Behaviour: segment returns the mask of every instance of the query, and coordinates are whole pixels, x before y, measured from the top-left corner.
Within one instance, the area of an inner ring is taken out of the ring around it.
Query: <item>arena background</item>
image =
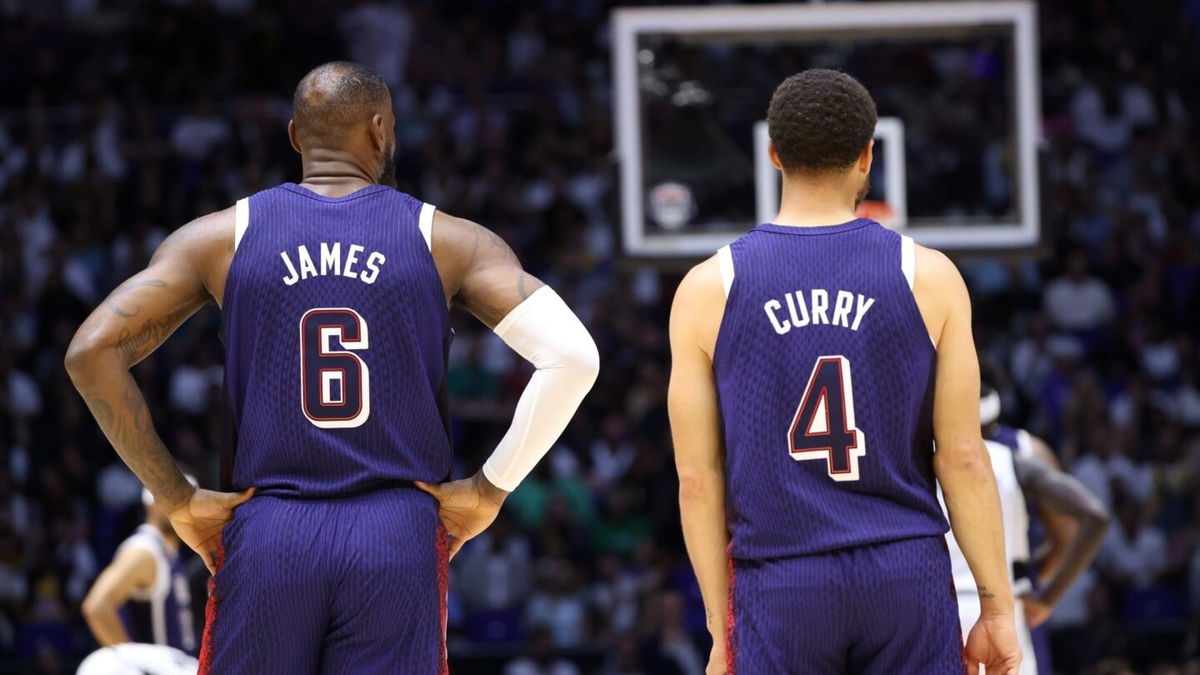
[[[594,0],[423,2],[0,0],[0,511],[0,672],[67,673],[94,645],[78,611],[85,590],[139,518],[138,486],[100,434],[62,370],[64,347],[89,308],[146,261],[165,233],[266,186],[300,177],[284,132],[293,85],[312,66],[331,59],[358,59],[382,72],[396,95],[400,187],[449,211],[488,225],[509,241],[531,271],[555,286],[587,323],[601,349],[602,377],[558,446],[509,501],[499,522],[453,563],[449,624],[451,663],[455,673],[700,673],[707,649],[700,599],[682,547],[664,399],[668,359],[664,319],[680,270],[623,259],[618,237],[607,2]],[[1100,557],[1050,619],[1056,667],[1061,673],[1200,673],[1200,264],[1199,1],[1057,0],[1038,4],[1041,80],[1041,246],[1031,254],[959,258],[971,286],[981,358],[1003,375],[1004,418],[1047,438],[1068,468],[1101,496],[1117,516]],[[208,486],[214,484],[221,354],[218,311],[209,307],[135,370],[165,440]],[[529,370],[473,319],[458,313],[451,365],[457,476],[477,468],[503,430]],[[955,114],[929,105],[927,115]]]

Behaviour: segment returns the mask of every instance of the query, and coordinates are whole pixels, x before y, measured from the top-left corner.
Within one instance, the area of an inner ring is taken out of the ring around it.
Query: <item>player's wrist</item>
[[[711,612],[706,623],[706,627],[713,641],[713,649],[724,649],[727,636],[727,624],[724,616],[720,616]]]
[[[1007,603],[994,603],[986,605],[981,605],[980,618],[986,620],[1007,620],[1012,621],[1015,616],[1015,603],[1011,602]]]
[[[1015,598],[1009,587],[998,588],[981,585],[978,590],[981,608],[981,617],[1012,617],[1015,612]]]
[[[481,497],[498,508],[502,505],[507,497],[510,493],[495,485],[487,478],[484,472],[480,469],[473,477],[473,482],[476,490]]]
[[[151,490],[155,501],[170,518],[177,512],[185,510],[189,507],[192,498],[198,489],[181,476],[178,484],[166,489]]]

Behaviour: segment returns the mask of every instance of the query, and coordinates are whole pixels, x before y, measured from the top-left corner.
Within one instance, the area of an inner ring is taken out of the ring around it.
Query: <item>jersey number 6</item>
[[[367,322],[355,311],[348,308],[314,308],[303,314],[300,323],[300,351],[301,405],[303,413],[312,424],[321,428],[352,428],[361,426],[370,415],[369,372],[367,365],[355,352],[369,347]]]
[[[865,455],[865,434],[855,426],[854,403],[850,363],[843,355],[819,357],[809,379],[800,404],[795,413],[788,435],[790,456],[797,461],[814,460],[826,461],[828,476],[835,481],[859,481],[859,458]]]

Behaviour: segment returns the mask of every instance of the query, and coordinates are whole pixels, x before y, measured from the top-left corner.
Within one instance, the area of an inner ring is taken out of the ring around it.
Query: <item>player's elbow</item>
[[[687,469],[681,468],[678,473],[679,481],[679,500],[682,508],[686,508],[691,505],[702,504],[718,498],[723,498],[722,484],[724,479],[720,471],[710,469],[692,468]]]
[[[73,383],[78,387],[89,380],[94,365],[105,349],[98,337],[82,330],[76,333],[68,347],[64,359],[64,366]]]
[[[580,341],[569,358],[568,366],[583,386],[585,391],[590,390],[598,378],[600,367],[600,359],[598,349],[590,334],[585,333],[585,338]]]
[[[551,364],[547,364],[567,376],[573,387],[579,391],[581,397],[591,390],[599,374],[600,362],[597,346],[587,331],[580,326],[580,330],[569,340],[561,341]]]
[[[85,598],[81,605],[81,612],[85,620],[91,623],[116,613],[117,609],[116,605],[107,598],[95,593],[89,593]]]
[[[954,443],[938,445],[934,457],[935,472],[940,480],[945,481],[947,477],[963,476],[978,477],[988,477],[993,473],[986,449],[981,442],[964,441]]]

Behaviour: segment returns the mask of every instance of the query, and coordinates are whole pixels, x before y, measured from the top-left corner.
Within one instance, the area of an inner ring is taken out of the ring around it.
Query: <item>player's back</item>
[[[226,345],[226,393],[235,439],[222,476],[234,488],[258,487],[259,494],[308,497],[340,496],[412,480],[435,482],[447,478],[451,460],[444,391],[448,323],[446,300],[429,245],[433,207],[388,187],[375,184],[340,198],[324,197],[294,184],[284,184],[238,201],[235,252],[227,278],[223,310]]]
[[[718,253],[728,297],[713,357],[725,437],[727,497],[734,558],[761,559],[801,555],[943,533],[949,528],[936,499],[932,462],[933,436],[932,415],[935,351],[913,295],[914,255],[912,241],[869,220],[861,219],[825,228],[761,225]]]

